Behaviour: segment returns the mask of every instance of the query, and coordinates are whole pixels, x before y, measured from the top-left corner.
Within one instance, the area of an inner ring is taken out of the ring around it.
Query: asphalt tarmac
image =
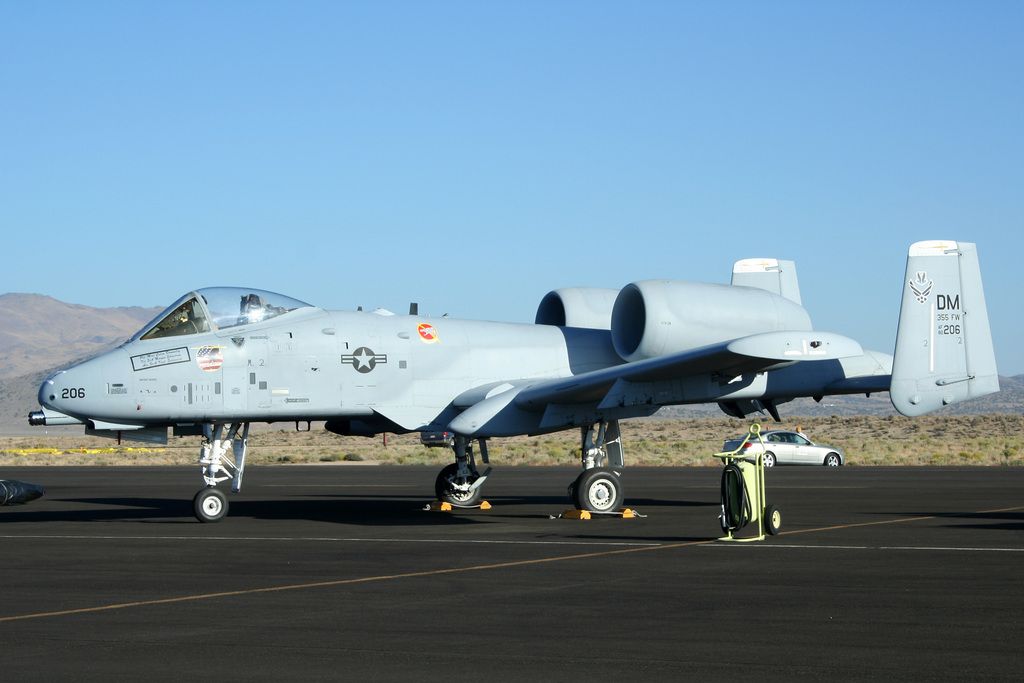
[[[783,512],[783,533],[759,543],[716,543],[720,468],[626,468],[627,502],[646,518],[552,519],[568,507],[565,489],[577,471],[566,468],[497,468],[486,489],[491,511],[427,512],[435,470],[421,467],[288,466],[249,468],[243,492],[232,497],[229,517],[217,524],[201,524],[192,517],[191,500],[199,485],[198,468],[18,468],[0,475],[46,485],[47,497],[25,506],[0,508],[0,666],[4,680],[219,680],[513,680],[832,679],[941,680],[973,678],[1020,680],[1024,663],[1024,468],[776,468],[768,473],[768,496]]]

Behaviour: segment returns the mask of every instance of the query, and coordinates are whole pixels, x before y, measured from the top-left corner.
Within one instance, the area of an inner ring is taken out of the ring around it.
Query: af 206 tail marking
[[[975,244],[953,241],[928,241],[915,243],[909,250],[889,395],[894,406],[902,415],[917,416],[947,405],[998,391],[998,378],[977,252]]]

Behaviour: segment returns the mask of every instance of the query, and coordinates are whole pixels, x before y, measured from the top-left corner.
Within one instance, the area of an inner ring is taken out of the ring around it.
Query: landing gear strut
[[[569,487],[569,497],[577,509],[592,512],[615,512],[621,508],[624,500],[624,491],[620,470],[624,465],[622,444],[617,420],[611,420],[581,428],[581,463],[584,470]]]
[[[435,481],[435,492],[438,500],[456,507],[474,507],[479,504],[482,496],[482,486],[491,472],[490,466],[481,475],[476,466],[472,442],[464,436],[456,435],[453,447],[455,452],[456,462],[445,466],[439,473]],[[489,462],[487,448],[485,439],[478,439],[481,457],[484,464]]]
[[[220,482],[232,480],[231,492],[236,493],[240,491],[244,471],[249,427],[249,423],[232,423],[231,425],[217,424],[203,425],[204,440],[201,448],[199,462],[206,487],[198,492],[193,501],[194,514],[199,521],[207,523],[219,521],[227,514],[229,505],[226,495],[216,487]],[[230,448],[231,456],[227,455]]]

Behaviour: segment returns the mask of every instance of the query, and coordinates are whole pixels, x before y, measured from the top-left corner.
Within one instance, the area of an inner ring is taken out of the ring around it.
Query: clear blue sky
[[[403,311],[413,299],[428,313],[529,322],[544,292],[567,284],[618,287],[633,280],[657,277],[723,282],[737,257],[772,256],[797,260],[804,300],[818,328],[852,335],[870,348],[892,351],[907,245],[932,237],[978,242],[1001,373],[1023,373],[1020,248],[1024,225],[1024,5],[1018,2],[434,2],[0,2],[0,223],[5,254],[0,291],[38,292],[88,306],[165,305],[189,288],[233,283],[275,290],[330,308],[377,307]]]

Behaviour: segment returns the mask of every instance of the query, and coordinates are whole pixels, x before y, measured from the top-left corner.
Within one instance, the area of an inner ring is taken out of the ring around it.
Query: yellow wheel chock
[[[625,519],[631,519],[645,517],[632,508],[623,508],[617,511],[601,512],[593,512],[585,510],[573,509],[567,510],[558,516],[558,518],[566,519],[589,520],[595,515],[613,516]]]
[[[459,509],[471,509],[490,510],[492,507],[488,501],[484,500],[478,504],[467,506],[453,506],[450,502],[432,501],[423,509],[426,511],[437,511],[450,512]]]

